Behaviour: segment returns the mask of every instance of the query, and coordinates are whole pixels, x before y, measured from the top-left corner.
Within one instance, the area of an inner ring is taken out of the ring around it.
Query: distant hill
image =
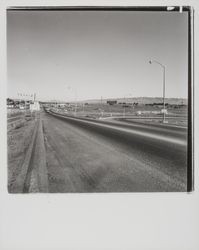
[[[77,100],[78,103],[90,103],[88,104],[95,103],[107,103],[108,100],[117,100],[117,103],[124,103],[122,102],[128,103],[132,103],[145,104],[162,103],[162,101],[163,101],[161,97],[134,97],[130,98],[110,98],[96,99],[81,100]],[[186,105],[188,104],[188,99],[184,98],[165,98],[165,103],[177,105],[183,104]],[[61,100],[50,100],[48,101],[43,101],[46,102],[62,103],[66,103],[69,101]],[[75,101],[74,101],[70,101],[68,102],[75,103]]]
[[[102,101],[104,103],[108,102],[106,101],[109,100],[117,100],[118,104],[120,102],[133,103],[135,102],[141,104],[145,104],[160,103],[164,100],[163,99],[159,97],[135,97],[131,98],[113,98],[99,99],[94,99],[86,100],[83,102],[92,103],[100,103]],[[165,103],[173,104],[180,105],[178,104],[183,104],[187,105],[188,101],[186,98],[165,98]]]

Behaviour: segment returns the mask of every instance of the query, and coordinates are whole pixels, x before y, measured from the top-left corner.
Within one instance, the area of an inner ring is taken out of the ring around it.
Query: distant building
[[[40,105],[38,101],[33,102],[35,103],[30,104],[30,110],[33,111],[39,111],[40,109]]]
[[[167,114],[168,114],[168,113],[167,109],[161,109],[161,113],[164,114],[162,113]]]
[[[117,100],[107,100],[107,104],[112,105],[117,104]]]
[[[14,108],[14,104],[7,104],[7,108]]]
[[[22,110],[26,109],[25,108],[25,106],[23,105],[19,105],[19,109]]]
[[[141,111],[137,111],[136,113],[137,115],[148,114],[157,114],[155,115],[159,114],[163,114],[162,113],[168,114],[167,110],[165,109],[166,110],[156,111],[151,111],[153,110],[150,111],[146,110],[148,111],[145,110]]]
[[[60,103],[59,102],[58,107],[62,108],[67,107],[67,104],[65,103]]]

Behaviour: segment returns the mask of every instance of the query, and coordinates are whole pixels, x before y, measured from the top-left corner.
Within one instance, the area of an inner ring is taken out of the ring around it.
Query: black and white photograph
[[[191,155],[191,113],[190,54],[189,7],[169,7],[159,10],[155,9],[103,8],[28,8],[7,8],[7,15],[7,163],[8,178],[7,183],[9,193],[107,193],[130,192],[187,192],[190,180],[189,173],[192,172]]]
[[[57,0],[2,0],[0,4],[0,155],[0,250],[139,250],[199,250],[199,245],[199,153],[199,109],[199,57],[199,1],[194,0]]]

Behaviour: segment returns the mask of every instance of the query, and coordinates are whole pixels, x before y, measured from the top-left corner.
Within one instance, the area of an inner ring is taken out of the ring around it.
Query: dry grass
[[[169,118],[169,120],[166,116],[166,121],[168,125],[173,125],[187,127],[188,125],[188,119],[186,118]],[[133,122],[137,122],[147,124],[163,124],[163,118],[161,117],[157,119],[147,119],[149,118],[143,119],[126,119],[126,121]]]
[[[16,177],[19,173],[26,153],[26,151],[31,141],[35,123],[35,120],[32,119],[28,121],[23,120],[16,123],[16,124],[13,128],[9,130],[7,136],[8,156],[8,188],[9,190],[11,186],[14,181],[15,181]]]
[[[156,112],[160,112],[162,108],[163,107],[155,106],[139,105],[135,106],[123,107],[123,105],[115,104],[117,105],[97,104],[89,104],[84,106],[77,106],[77,111],[76,113],[77,117],[86,117],[94,119],[99,119],[100,117],[123,116],[127,117],[142,118],[146,118],[144,119],[139,119],[140,122],[149,123],[162,123],[163,115],[159,113],[155,114],[154,111]],[[179,126],[187,126],[188,115],[187,106],[178,107],[172,106],[167,107],[168,112],[167,117],[171,117],[168,120],[167,118],[168,124],[171,124]],[[60,110],[55,109],[55,112],[58,112],[64,114],[73,115],[75,114],[74,107],[67,111],[66,113],[64,109],[58,109]],[[144,112],[140,115],[137,115],[138,110],[139,111]],[[150,119],[150,117],[155,117],[155,119]]]

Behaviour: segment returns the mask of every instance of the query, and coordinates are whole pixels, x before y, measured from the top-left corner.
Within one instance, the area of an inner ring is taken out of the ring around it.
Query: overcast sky
[[[8,91],[8,97],[17,97],[17,93],[31,94],[35,92],[39,100],[63,100],[86,99],[116,97],[136,97],[145,96],[158,97],[162,96],[162,68],[156,64],[148,64],[149,58],[157,60],[166,66],[166,97],[187,97],[187,85],[188,34],[187,30],[188,14],[175,12],[154,12],[94,11],[9,11],[7,15]]]

